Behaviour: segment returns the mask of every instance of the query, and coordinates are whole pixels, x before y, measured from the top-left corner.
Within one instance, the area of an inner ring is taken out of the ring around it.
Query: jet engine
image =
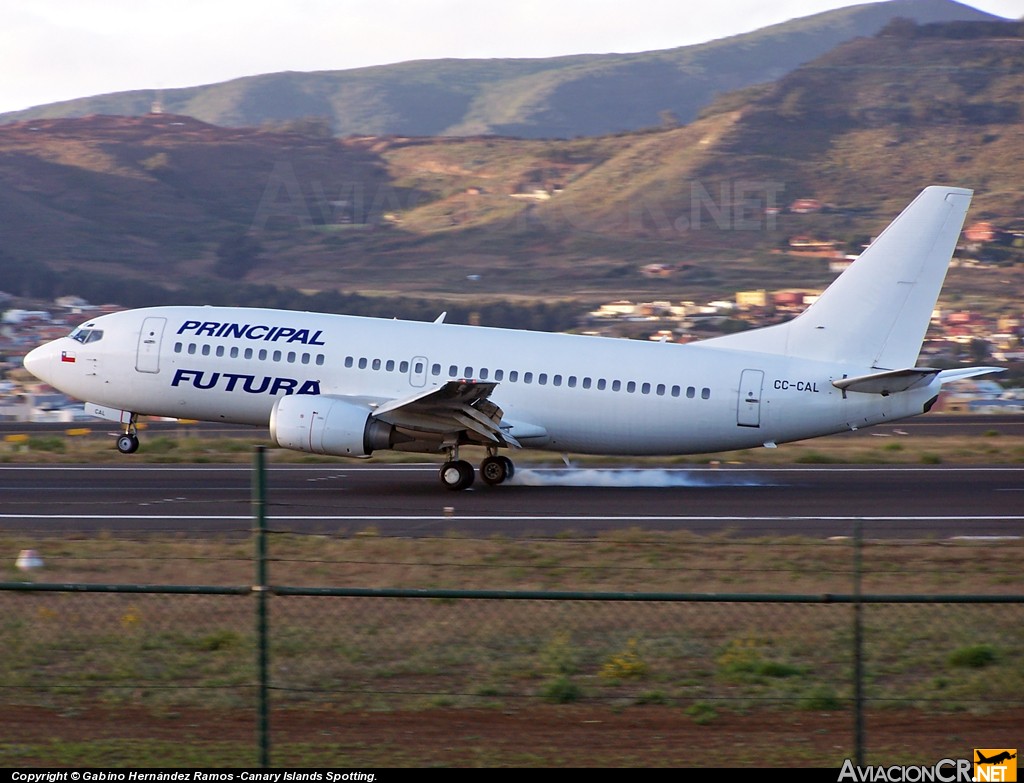
[[[319,395],[287,395],[278,399],[271,412],[269,428],[272,440],[280,447],[320,454],[354,457],[368,457],[374,450],[391,448],[394,436],[394,426],[370,417],[369,409],[335,397]]]

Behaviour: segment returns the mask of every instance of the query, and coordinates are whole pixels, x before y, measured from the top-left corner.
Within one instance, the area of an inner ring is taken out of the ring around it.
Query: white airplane
[[[88,413],[124,425],[116,447],[126,454],[139,448],[135,425],[140,414],[268,426],[274,442],[281,447],[320,454],[362,458],[383,449],[448,455],[439,474],[443,486],[458,491],[473,484],[474,467],[459,457],[461,446],[481,446],[487,451],[479,470],[485,483],[498,485],[514,474],[513,462],[498,449],[524,447],[569,452],[633,455],[691,454],[764,446],[862,428],[928,412],[944,382],[1003,369],[979,367],[942,371],[914,365],[973,193],[966,189],[935,186],[925,189],[807,311],[787,323],[685,345],[445,324],[443,315],[432,323],[261,309],[213,307],[156,307],[103,315],[28,353],[23,363],[32,374],[87,404]]]

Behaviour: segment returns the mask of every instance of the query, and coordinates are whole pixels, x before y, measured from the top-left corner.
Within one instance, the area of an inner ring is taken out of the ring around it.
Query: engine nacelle
[[[368,457],[374,450],[391,448],[394,430],[392,425],[371,418],[369,409],[341,399],[322,395],[288,395],[279,398],[272,409],[269,428],[271,437],[276,444],[284,448],[320,454],[353,457]]]

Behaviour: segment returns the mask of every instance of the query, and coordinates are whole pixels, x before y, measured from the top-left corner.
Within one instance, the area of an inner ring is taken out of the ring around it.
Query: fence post
[[[257,661],[258,677],[257,699],[259,762],[262,768],[270,767],[270,750],[268,717],[269,661],[267,605],[269,590],[267,582],[267,561],[265,499],[265,446],[257,445],[254,452],[251,493],[253,514],[256,575],[254,590],[256,598]]]
[[[854,650],[854,728],[855,762],[858,767],[862,767],[864,763],[864,727],[863,704],[863,629],[861,591],[862,585],[862,552],[863,542],[862,521],[858,518],[854,523],[854,566],[853,570],[854,618],[853,638]]]

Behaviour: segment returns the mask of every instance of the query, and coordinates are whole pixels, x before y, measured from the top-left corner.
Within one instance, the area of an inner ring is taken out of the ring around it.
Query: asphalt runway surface
[[[1024,467],[883,466],[697,467],[656,469],[534,468],[521,464],[512,483],[490,488],[479,481],[467,492],[448,492],[437,482],[437,465],[374,465],[341,463],[315,465],[267,465],[266,515],[270,529],[350,535],[371,529],[381,536],[434,537],[455,531],[472,537],[585,535],[630,528],[745,536],[798,535],[822,538],[851,535],[859,523],[865,536],[880,538],[1024,537]],[[140,465],[134,466],[0,465],[0,530],[52,534],[107,531],[114,534],[160,533],[248,535],[253,525],[250,465]]]

